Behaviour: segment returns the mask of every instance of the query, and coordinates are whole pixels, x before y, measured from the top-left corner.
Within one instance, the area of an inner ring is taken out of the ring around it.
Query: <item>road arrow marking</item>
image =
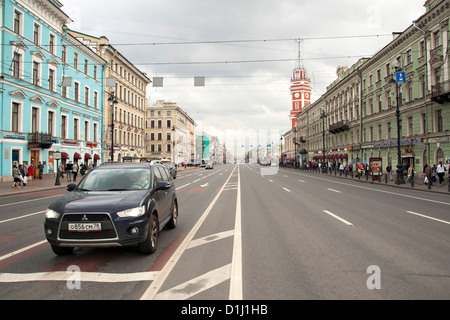
[[[205,184],[200,186],[204,188],[208,186],[210,184],[208,183]]]

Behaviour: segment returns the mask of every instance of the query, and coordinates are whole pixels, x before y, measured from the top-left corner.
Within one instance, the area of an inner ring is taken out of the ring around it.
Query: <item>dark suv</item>
[[[46,212],[44,227],[46,236],[54,252],[59,255],[71,254],[76,247],[137,246],[141,253],[152,253],[156,251],[159,234],[163,227],[176,228],[178,216],[178,206],[176,194],[172,179],[166,168],[161,164],[135,163],[107,163],[98,166],[89,172],[77,185],[69,184],[66,189],[70,192],[51,203]]]

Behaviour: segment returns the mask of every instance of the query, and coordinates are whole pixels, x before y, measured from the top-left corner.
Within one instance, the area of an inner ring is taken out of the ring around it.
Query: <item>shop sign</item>
[[[22,140],[26,140],[27,139],[26,136],[22,135],[16,135],[6,134],[8,135],[4,135],[4,139]]]

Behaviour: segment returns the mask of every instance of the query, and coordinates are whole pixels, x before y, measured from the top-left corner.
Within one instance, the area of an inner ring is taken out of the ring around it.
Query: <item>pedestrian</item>
[[[428,163],[427,166],[425,170],[425,184],[429,184],[431,187],[432,183],[432,169],[430,165]]]
[[[78,173],[78,166],[77,162],[75,162],[72,167],[73,179],[74,182],[76,182],[76,178]]]
[[[33,177],[34,171],[34,169],[31,163],[29,167],[28,166],[27,175],[29,177]]]
[[[93,169],[93,165],[91,161],[90,160],[87,170],[89,171]]]
[[[436,172],[439,178],[439,183],[442,184],[444,180],[445,168],[442,163],[442,161],[439,161],[439,164],[436,169]]]
[[[19,164],[19,169],[21,176],[21,180],[20,182],[22,186],[26,186],[26,181],[24,184],[24,178],[26,173],[25,172],[22,164]]]
[[[71,182],[72,180],[72,171],[73,165],[71,161],[70,160],[68,164],[67,164],[65,169],[67,177],[67,182]]]
[[[63,165],[62,161],[58,168],[57,173],[58,174],[60,178],[64,178],[65,168],[64,163]]]
[[[42,179],[44,168],[44,166],[41,162],[40,160],[38,165],[39,175],[39,179]]]
[[[437,176],[436,174],[436,170],[437,168],[435,164],[433,164],[432,171],[432,182],[436,182],[437,181],[436,176]]]
[[[392,176],[391,172],[392,168],[390,163],[389,162],[386,168],[386,173],[389,181],[392,181]]]
[[[408,168],[407,177],[407,182],[413,182],[411,181],[415,178],[413,176],[414,168],[413,166],[409,166]]]
[[[21,177],[22,177],[21,173],[19,169],[16,165],[13,165],[13,184],[12,188],[17,188],[15,187],[21,188]]]

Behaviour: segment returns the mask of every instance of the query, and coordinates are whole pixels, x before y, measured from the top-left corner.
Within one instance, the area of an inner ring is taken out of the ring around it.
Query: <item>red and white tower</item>
[[[294,128],[296,121],[296,115],[300,112],[303,107],[305,107],[311,103],[311,84],[307,72],[302,65],[300,51],[300,40],[299,42],[299,52],[298,65],[293,71],[293,75],[291,79],[291,84],[290,89],[292,101],[292,108],[290,112],[290,117],[292,124],[292,128]]]

